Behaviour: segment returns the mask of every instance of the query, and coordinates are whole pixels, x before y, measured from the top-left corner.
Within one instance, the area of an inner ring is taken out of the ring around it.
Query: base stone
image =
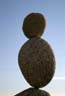
[[[47,92],[46,91],[34,88],[30,88],[25,90],[24,91],[19,93],[16,95],[14,96],[49,96],[51,95]]]

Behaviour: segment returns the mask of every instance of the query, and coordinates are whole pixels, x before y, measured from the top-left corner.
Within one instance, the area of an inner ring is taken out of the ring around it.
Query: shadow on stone
[[[38,89],[34,88],[30,88],[26,90],[24,90],[24,91],[19,93],[13,96],[51,96],[49,93],[43,90]]]

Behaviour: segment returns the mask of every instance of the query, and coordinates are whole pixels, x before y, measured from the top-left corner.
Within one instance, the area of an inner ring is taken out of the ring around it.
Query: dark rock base
[[[48,92],[34,88],[30,88],[26,90],[24,90],[24,91],[17,94],[14,96],[50,96],[50,94]]]

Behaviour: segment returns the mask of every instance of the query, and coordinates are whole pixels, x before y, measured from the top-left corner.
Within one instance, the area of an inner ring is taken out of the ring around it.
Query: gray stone
[[[14,96],[50,96],[50,94],[48,92],[41,90],[33,88],[30,88],[26,90],[22,92],[21,92]]]
[[[18,58],[19,66],[25,78],[31,86],[38,88],[43,87],[48,84],[51,80],[54,74],[55,70],[55,58],[52,50],[49,44],[44,40],[40,38],[33,38],[29,40],[28,40],[21,48],[19,52]]]
[[[30,38],[35,37],[40,37],[43,33],[46,25],[46,21],[44,16],[40,13],[31,13],[25,17],[23,23],[23,27],[22,28],[24,33],[26,37]]]

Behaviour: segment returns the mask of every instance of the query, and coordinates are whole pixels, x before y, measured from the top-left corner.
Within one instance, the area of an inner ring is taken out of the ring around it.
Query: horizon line
[[[57,80],[65,80],[65,77],[55,77],[52,79]]]

